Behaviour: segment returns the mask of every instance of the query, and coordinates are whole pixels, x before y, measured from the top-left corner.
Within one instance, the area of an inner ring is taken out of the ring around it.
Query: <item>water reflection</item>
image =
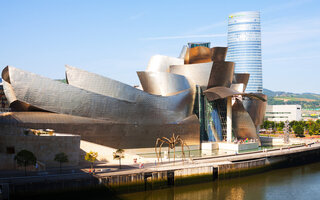
[[[320,199],[320,163],[311,164],[302,166],[276,170],[261,174],[239,178],[226,180],[222,180],[208,183],[191,185],[151,191],[135,193],[121,196],[123,199],[134,200],[138,199],[153,200],[191,200],[222,199],[234,200],[251,199],[268,199],[272,200],[279,199],[291,200],[298,199]]]

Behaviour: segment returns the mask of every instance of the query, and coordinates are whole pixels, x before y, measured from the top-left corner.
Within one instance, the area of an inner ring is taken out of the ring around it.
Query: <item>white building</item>
[[[301,105],[267,105],[265,116],[265,120],[272,121],[276,121],[278,122],[283,121],[283,122],[288,120],[289,121],[298,121],[302,120],[301,109]]]

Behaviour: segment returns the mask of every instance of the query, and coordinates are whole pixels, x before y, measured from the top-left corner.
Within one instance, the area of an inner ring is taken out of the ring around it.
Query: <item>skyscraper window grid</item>
[[[261,93],[263,89],[262,78],[262,72],[261,49],[261,36],[260,17],[260,13],[257,11],[250,11],[246,12],[240,12],[229,15],[228,20],[228,51],[227,60],[230,61],[235,62],[235,73],[250,73],[250,78],[247,87],[246,92]]]

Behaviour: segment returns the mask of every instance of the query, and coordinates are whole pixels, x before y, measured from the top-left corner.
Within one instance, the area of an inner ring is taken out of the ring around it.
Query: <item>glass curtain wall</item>
[[[198,85],[197,90],[194,107],[194,112],[197,116],[199,120],[200,124],[200,136],[201,142],[206,141],[212,141],[212,142],[225,140],[226,134],[226,100],[224,99],[209,102],[205,96],[203,95],[202,90]]]
[[[250,78],[245,92],[262,93],[263,88],[262,81],[262,72],[261,49],[261,38],[260,17],[260,13],[256,11],[252,11],[248,12],[242,12],[236,13],[229,15],[228,20],[228,49],[227,60],[230,61],[235,62],[235,73],[250,73]]]

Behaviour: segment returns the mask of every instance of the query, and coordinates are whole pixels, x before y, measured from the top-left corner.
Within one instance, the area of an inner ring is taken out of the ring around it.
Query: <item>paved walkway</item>
[[[217,166],[221,164],[225,164],[233,162],[250,160],[257,159],[265,158],[275,156],[291,154],[307,151],[315,149],[320,149],[320,143],[316,143],[306,146],[300,146],[277,149],[275,149],[264,151],[250,152],[241,154],[237,154],[224,156],[220,156],[201,158],[195,159],[190,162],[186,161],[185,162],[179,161],[175,163],[169,163],[156,165],[150,163],[145,165],[144,169],[137,169],[133,168],[129,170],[124,169],[122,170],[111,171],[103,173],[97,173],[97,175],[102,177],[107,176],[122,175],[138,173],[147,172],[162,171],[179,169],[196,167],[203,166]]]
[[[120,170],[118,165],[101,163],[96,165],[95,170],[96,171],[95,175],[99,177],[130,174],[146,172],[162,171],[186,168],[189,168],[203,166],[217,166],[220,164],[224,164],[233,162],[264,158],[268,157],[275,156],[290,154],[316,149],[320,149],[320,143],[316,143],[309,145],[305,146],[301,146],[291,147],[279,149],[273,149],[265,151],[250,152],[246,153],[229,155],[195,158],[193,160],[183,161],[179,161],[168,163],[164,163],[155,165],[155,163],[145,163],[143,169],[139,169],[139,164],[125,165],[124,164]],[[59,168],[49,170],[42,172],[28,172],[28,176],[24,176],[24,171],[0,171],[0,182],[10,182],[15,180],[19,180],[19,183],[22,179],[26,179],[30,180],[30,178],[37,179],[37,177],[41,179],[46,178],[56,178],[61,177],[65,178],[86,177],[93,175],[88,173],[90,168],[64,168],[61,174]]]

